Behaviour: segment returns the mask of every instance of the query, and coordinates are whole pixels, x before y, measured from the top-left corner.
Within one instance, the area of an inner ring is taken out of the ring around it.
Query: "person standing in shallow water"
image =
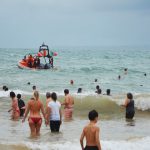
[[[48,113],[46,121],[46,125],[50,124],[51,133],[52,132],[59,132],[60,126],[62,122],[62,116],[61,109],[61,105],[59,101],[57,101],[57,97],[56,93],[53,92],[51,95],[52,102],[51,100],[48,104]]]
[[[71,119],[72,119],[73,109],[74,104],[74,100],[72,96],[69,94],[69,90],[67,89],[64,90],[65,98],[64,103],[61,104],[64,105],[64,116],[66,120]]]
[[[12,111],[11,119],[14,120],[18,120],[20,116],[20,111],[18,105],[18,101],[14,92],[12,90],[10,93],[10,97],[12,100],[12,107],[8,112]]]
[[[135,113],[134,102],[132,93],[127,93],[127,99],[126,97],[125,102],[123,106],[127,107],[126,108],[126,115],[125,116],[127,120],[132,120],[134,116]]]
[[[20,111],[20,117],[23,117],[25,110],[25,104],[23,100],[21,98],[21,94],[17,94],[18,104]]]
[[[101,146],[100,142],[99,135],[100,130],[99,127],[96,126],[96,124],[98,120],[98,115],[97,111],[93,110],[91,111],[90,111],[88,116],[90,121],[90,123],[86,126],[85,126],[83,130],[80,138],[80,142],[82,150],[101,150]],[[86,140],[86,145],[84,148],[83,142],[85,136]]]
[[[25,115],[22,121],[23,122],[25,122],[25,120],[29,112],[30,112],[30,114],[28,120],[31,132],[31,136],[39,136],[40,134],[40,130],[42,122],[42,118],[40,114],[40,110],[42,113],[44,118],[45,118],[44,109],[42,102],[39,99],[39,92],[37,91],[35,91],[33,95],[34,97],[35,98],[31,98],[28,103],[27,106],[25,113]]]

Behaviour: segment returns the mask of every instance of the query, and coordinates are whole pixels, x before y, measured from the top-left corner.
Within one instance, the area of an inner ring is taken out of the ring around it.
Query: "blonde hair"
[[[39,100],[39,92],[38,91],[34,91],[34,95],[33,93],[35,100]]]

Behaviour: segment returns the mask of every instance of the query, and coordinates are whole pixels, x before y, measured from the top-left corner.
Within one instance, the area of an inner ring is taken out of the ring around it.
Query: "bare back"
[[[43,105],[40,100],[30,100],[28,103],[28,105],[30,113],[30,117],[41,117],[40,112],[41,109]]]
[[[72,96],[68,95],[65,97],[65,108],[68,108],[73,107],[74,103],[74,98]]]
[[[90,124],[86,126],[83,131],[85,135],[86,139],[86,145],[89,146],[93,146],[97,145],[96,138],[96,132],[98,129],[99,128],[94,125],[90,125]]]

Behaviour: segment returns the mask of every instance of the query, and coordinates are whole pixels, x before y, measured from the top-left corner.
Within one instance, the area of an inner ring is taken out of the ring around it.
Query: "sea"
[[[94,109],[98,111],[99,115],[99,120],[97,124],[100,128],[100,137],[102,148],[102,150],[150,150],[150,68],[150,49],[146,48],[135,48],[125,47],[68,47],[50,48],[53,52],[57,52],[58,56],[54,57],[54,68],[48,70],[18,69],[18,63],[26,54],[38,52],[38,48],[29,48],[25,49],[21,48],[0,48],[0,111],[0,150],[6,149],[9,150],[81,150],[79,139],[84,126],[89,123],[88,116],[88,112]],[[30,131],[27,120],[23,124],[21,119],[18,121],[14,121],[10,120],[10,113],[7,112],[11,107],[11,100],[9,97],[9,92],[13,91],[17,94],[22,94],[22,98],[27,103],[33,92],[31,87],[35,85],[40,93],[40,98],[45,105],[45,92],[56,92],[58,96],[58,100],[62,102],[64,99],[64,89],[69,89],[70,93],[74,98],[75,102],[73,120],[69,121],[63,120],[59,134],[54,134],[50,133],[50,129],[43,123],[41,129],[41,136],[34,138],[30,138]],[[123,104],[128,92],[132,93],[134,98],[136,110],[134,121],[134,126],[125,121],[125,108],[121,106]],[[97,84],[102,90],[102,94],[99,95],[95,93]],[[108,88],[112,91],[110,96],[105,95]],[[5,92],[2,88],[5,84],[9,90]],[[82,88],[82,93],[77,93],[78,88]],[[126,75],[124,71],[126,67],[128,70]],[[74,81],[73,85],[70,84],[70,80]],[[119,74],[121,77],[120,81],[118,78]],[[96,78],[98,82],[94,82]]]

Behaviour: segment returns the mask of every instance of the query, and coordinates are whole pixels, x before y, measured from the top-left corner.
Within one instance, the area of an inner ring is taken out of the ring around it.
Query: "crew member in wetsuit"
[[[125,115],[126,119],[133,119],[135,113],[134,102],[132,93],[127,93],[127,97],[123,106],[127,107],[126,108],[126,117]]]

